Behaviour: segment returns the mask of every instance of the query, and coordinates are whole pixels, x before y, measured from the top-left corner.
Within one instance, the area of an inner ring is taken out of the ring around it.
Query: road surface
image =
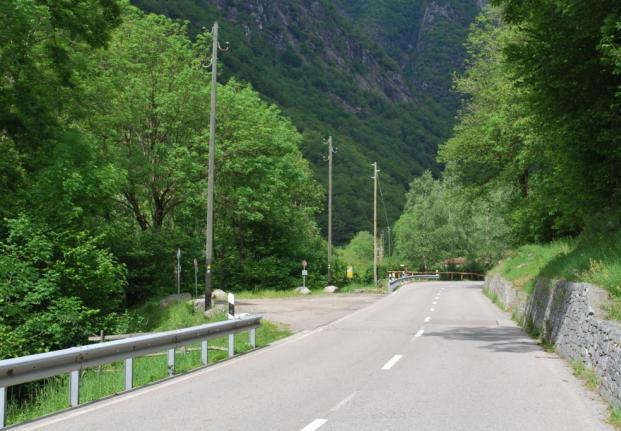
[[[320,328],[301,332],[272,346],[211,367],[117,397],[73,410],[18,428],[71,431],[172,430],[286,430],[290,431],[339,430],[521,431],[528,430],[555,431],[595,431],[612,429],[604,423],[605,408],[573,375],[565,362],[544,351],[518,328],[481,293],[481,282],[429,282],[411,284],[362,309]]]

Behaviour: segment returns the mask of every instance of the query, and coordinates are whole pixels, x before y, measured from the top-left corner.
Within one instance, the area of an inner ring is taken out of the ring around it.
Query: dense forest
[[[382,173],[388,216],[391,224],[397,219],[404,205],[403,196],[412,178],[428,169],[438,176],[441,170],[436,158],[437,146],[450,136],[458,101],[450,90],[453,71],[462,69],[465,50],[463,46],[469,26],[479,11],[482,2],[474,0],[386,0],[374,2],[344,0],[278,0],[274,1],[192,0],[134,0],[134,4],[146,10],[189,21],[191,34],[196,34],[203,27],[210,28],[216,18],[220,23],[222,40],[230,42],[230,50],[221,56],[224,82],[231,77],[250,83],[266,101],[277,103],[302,134],[302,151],[311,164],[317,180],[327,187],[326,147],[322,142],[327,135],[332,135],[338,151],[334,159],[334,239],[337,244],[345,244],[359,231],[372,229],[372,189],[370,164],[378,160]],[[326,235],[327,213],[322,211],[316,220]]]
[[[203,273],[210,76],[205,66],[210,59],[210,33],[200,33],[191,41],[186,25],[158,15],[147,14],[128,4],[95,0],[53,8],[42,2],[24,0],[2,5],[3,25],[0,29],[2,85],[0,96],[0,186],[3,198],[0,225],[0,356],[6,357],[73,345],[100,331],[125,331],[133,324],[126,308],[174,291],[174,260],[177,247],[182,251],[184,291],[193,279],[192,260],[198,258]],[[319,268],[327,250],[314,220],[324,196],[299,148],[302,138],[291,122],[247,85],[233,79],[219,86],[215,245],[217,287],[225,289],[272,287],[286,288],[294,285],[292,275],[302,257]]]
[[[397,249],[401,255],[422,268],[452,257],[465,256],[482,268],[489,267],[510,248],[530,243],[543,243],[564,238],[574,238],[589,250],[576,250],[575,255],[583,254],[578,265],[565,275],[572,277],[603,265],[598,259],[614,260],[619,252],[608,238],[616,237],[620,227],[621,111],[621,3],[614,1],[591,3],[569,0],[548,0],[535,3],[516,0],[498,0],[476,20],[467,43],[468,55],[466,72],[456,77],[455,89],[462,97],[462,106],[452,138],[440,147],[439,160],[447,165],[441,180],[434,180],[428,174],[413,182],[404,213],[396,225]]]

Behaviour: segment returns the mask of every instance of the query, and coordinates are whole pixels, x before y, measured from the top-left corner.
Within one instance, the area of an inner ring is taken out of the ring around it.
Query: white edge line
[[[357,392],[355,391],[349,395],[341,401],[329,411],[334,412],[336,411],[342,407],[350,401],[356,396]]]
[[[301,430],[302,431],[314,431],[318,429],[322,426],[327,422],[327,419],[316,419],[313,421]]]
[[[382,370],[389,370],[404,356],[399,354],[398,355],[394,355],[381,369]]]

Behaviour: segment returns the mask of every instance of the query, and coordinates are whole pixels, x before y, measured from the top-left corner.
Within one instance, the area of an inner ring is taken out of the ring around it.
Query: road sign
[[[303,268],[306,269],[308,264],[306,260],[303,260],[302,263],[301,262]]]
[[[302,274],[303,276],[307,276],[308,275],[308,271],[304,269],[303,271],[302,269]]]
[[[229,319],[233,319],[235,315],[235,298],[233,293],[228,293],[228,317]]]
[[[195,270],[198,270],[198,262],[196,258],[193,261],[194,266]]]
[[[347,269],[346,275],[348,279],[352,279],[353,277],[353,266],[348,266]]]

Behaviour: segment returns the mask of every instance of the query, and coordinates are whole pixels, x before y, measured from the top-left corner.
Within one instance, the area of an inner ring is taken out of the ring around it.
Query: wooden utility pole
[[[205,310],[208,310],[211,306],[212,278],[213,250],[213,205],[215,158],[216,109],[217,82],[218,42],[218,24],[216,21],[213,27],[212,36],[213,40],[212,55],[212,70],[210,120],[209,147],[208,176],[208,186],[206,232],[206,262],[205,285]]]
[[[374,261],[373,265],[374,279],[374,284],[376,288],[378,284],[378,272],[377,268],[378,264],[378,252],[377,229],[377,195],[378,175],[379,171],[377,168],[377,162],[373,163],[374,172],[374,176],[372,177],[374,181],[374,206],[373,210],[374,214],[374,231],[373,235],[374,249]]]
[[[328,286],[332,285],[332,170],[333,152],[332,137],[329,135],[328,142],[328,210],[328,259],[327,274]]]

